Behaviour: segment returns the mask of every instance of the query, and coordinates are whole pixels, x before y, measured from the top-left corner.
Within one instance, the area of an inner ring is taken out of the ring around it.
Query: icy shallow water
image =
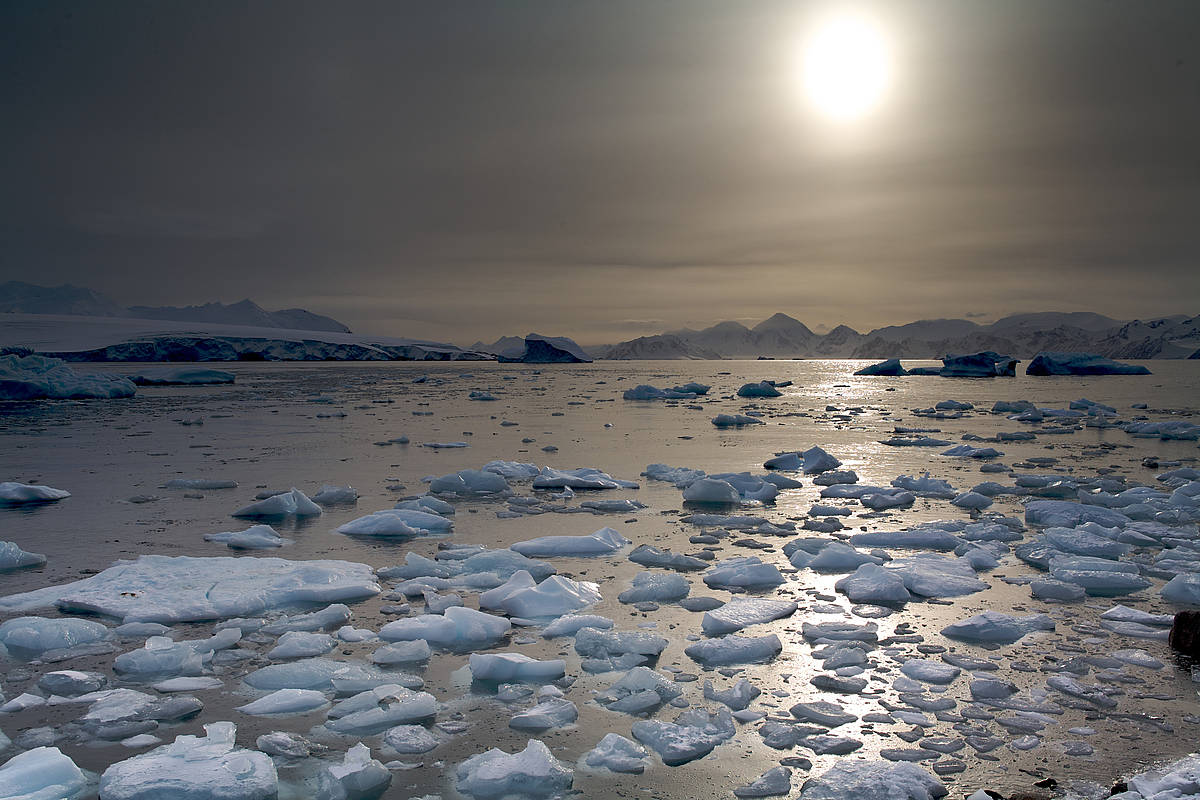
[[[760,362],[611,362],[574,366],[471,364],[222,364],[239,376],[234,386],[145,388],[126,401],[0,404],[0,479],[47,484],[71,491],[69,500],[38,507],[0,509],[0,538],[48,556],[47,566],[0,575],[0,596],[73,580],[140,554],[224,556],[233,552],[203,535],[249,527],[229,515],[264,488],[315,491],[324,483],[357,487],[357,505],[327,508],[322,516],[275,527],[294,544],[262,554],[290,559],[337,558],[382,568],[403,562],[407,551],[433,557],[439,540],[500,546],[551,534],[583,535],[609,524],[631,540],[689,553],[698,528],[679,521],[680,490],[638,475],[654,462],[718,472],[754,471],[777,452],[822,446],[859,474],[861,483],[887,486],[896,476],[927,471],[963,490],[986,479],[1009,483],[1006,473],[982,475],[977,461],[939,456],[941,449],[879,445],[897,425],[940,429],[931,435],[957,443],[961,436],[1030,429],[985,411],[997,400],[1025,400],[1056,409],[1081,396],[1113,406],[1125,417],[1196,420],[1200,362],[1148,362],[1152,376],[970,380],[934,378],[854,378],[859,362]],[[960,750],[967,771],[947,778],[965,789],[1016,790],[1043,776],[1106,780],[1141,765],[1194,751],[1199,710],[1189,664],[1172,656],[1164,643],[1093,631],[1098,614],[1118,602],[1158,614],[1175,611],[1157,595],[1163,581],[1132,597],[1056,605],[1031,599],[1028,587],[1000,580],[1036,572],[1009,554],[985,579],[991,589],[938,603],[915,602],[879,622],[881,639],[904,621],[929,644],[981,658],[999,657],[1000,675],[1025,687],[1044,685],[1047,673],[1009,670],[1013,660],[1039,667],[1055,659],[1141,647],[1168,664],[1164,670],[1129,669],[1145,682],[1128,685],[1115,713],[1068,708],[1031,752]],[[794,702],[828,698],[808,683],[820,667],[799,632],[803,622],[866,621],[821,607],[849,602],[832,590],[838,577],[801,570],[768,595],[797,601],[797,615],[745,630],[746,635],[778,634],[785,648],[778,659],[725,676],[703,668],[683,653],[702,616],[670,604],[642,613],[616,599],[642,567],[627,560],[628,547],[612,557],[549,559],[564,576],[598,582],[605,599],[591,609],[630,631],[642,626],[671,640],[655,666],[699,674],[699,681],[678,684],[694,707],[717,707],[700,693],[705,679],[724,689],[743,676],[764,692],[749,708],[783,716]],[[398,542],[352,538],[333,532],[340,525],[426,489],[420,478],[478,467],[496,458],[565,468],[591,466],[642,486],[601,495],[637,499],[649,508],[626,514],[550,514],[498,520],[501,502],[458,502],[453,535]],[[653,756],[641,777],[576,769],[575,788],[588,796],[726,797],[786,756],[811,756],[815,775],[838,760],[909,745],[896,736],[911,725],[853,723],[835,732],[864,740],[863,749],[847,757],[768,749],[751,722],[705,758],[672,769]],[[504,704],[470,681],[466,654],[438,653],[420,675],[444,708],[437,721],[465,720],[469,727],[426,755],[402,758],[421,767],[396,773],[386,797],[454,793],[454,765],[490,747],[519,751],[530,736],[507,727],[511,714],[531,703]],[[1120,430],[1084,428],[1072,433],[998,444],[1005,465],[1047,456],[1060,462],[1017,471],[1094,475],[1099,469],[1150,485],[1159,471],[1141,466],[1147,455],[1195,466],[1196,442],[1133,438]],[[570,637],[548,641],[519,627],[495,649],[565,660],[579,719],[573,726],[537,735],[562,760],[571,764],[610,731],[629,736],[632,718],[588,701],[621,675],[582,673]],[[252,698],[240,689],[239,676],[264,663],[272,644],[243,643],[265,657],[219,673],[227,689],[197,692],[207,707],[197,719],[157,732],[166,741],[215,720],[233,719],[244,746],[271,729],[307,732],[325,719],[322,712],[282,719],[253,718],[231,710]],[[1058,629],[991,650],[942,638],[944,625],[987,609],[1052,615]],[[945,500],[918,499],[913,508],[865,518],[858,503],[846,526],[891,532],[924,520],[970,518]],[[643,382],[665,387],[691,380],[714,385],[708,396],[693,404],[623,401],[621,391]],[[65,723],[79,714],[77,705],[0,716],[0,729],[14,739],[25,728]],[[804,477],[804,488],[784,491],[763,513],[770,521],[802,520],[820,488]],[[81,766],[98,771],[138,750],[65,741],[58,745]],[[717,558],[755,555],[790,570],[780,548],[796,535],[753,537],[771,549],[747,550],[723,540]],[[47,668],[9,661],[3,665],[5,697],[25,692]],[[975,403],[979,411],[955,420],[921,419],[910,412],[948,398]],[[203,498],[157,487],[179,477],[234,479],[240,488],[199,492]],[[353,605],[353,626],[376,630],[396,617],[379,612],[392,602],[382,596]],[[879,652],[870,691],[894,700],[899,662]],[[795,381],[779,398],[746,400],[732,396],[739,385],[763,379]],[[718,413],[764,412],[766,424],[722,431],[709,422]],[[111,673],[112,654],[53,665]],[[340,643],[330,657],[364,660],[377,645]],[[880,711],[876,696],[850,695],[840,698],[854,712]],[[1064,755],[1058,742],[1084,740],[1096,751],[1087,757]],[[177,625],[175,639],[205,637],[211,625]],[[1003,495],[990,510],[1020,516],[1019,498]],[[691,573],[692,594],[730,598]],[[968,698],[965,674],[944,691],[947,697]],[[939,722],[925,734],[956,736],[949,723]],[[917,643],[901,643],[896,658],[917,655]],[[489,392],[495,402],[467,400],[470,391]],[[457,441],[469,447],[442,449],[421,445]],[[357,740],[329,741],[338,755]],[[1095,736],[1068,734],[1075,727],[1094,727]],[[667,707],[656,718],[673,719],[677,710]],[[405,435],[410,444],[377,444]],[[1148,714],[1153,720],[1121,718],[1121,714]],[[379,757],[378,736],[365,738]]]

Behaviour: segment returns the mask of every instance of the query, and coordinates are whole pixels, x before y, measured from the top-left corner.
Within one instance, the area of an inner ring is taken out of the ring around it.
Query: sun
[[[828,19],[818,26],[804,44],[801,68],[806,96],[819,113],[838,121],[852,121],[863,117],[880,106],[892,81],[892,61],[889,43],[881,28],[868,17],[846,15]]]

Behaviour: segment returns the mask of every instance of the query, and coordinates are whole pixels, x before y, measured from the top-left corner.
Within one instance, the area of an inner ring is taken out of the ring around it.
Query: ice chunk
[[[391,672],[385,672],[356,662],[343,662],[319,657],[292,662],[265,666],[245,676],[243,680],[249,687],[261,690],[292,689],[310,689],[320,691],[360,691],[362,685],[375,686],[399,682],[406,678],[415,685],[420,685],[420,679]]]
[[[683,690],[678,685],[645,666],[638,666],[630,670],[603,692],[596,697],[596,701],[613,711],[628,713],[641,713],[650,711],[680,696]]]
[[[37,685],[41,689],[52,695],[72,697],[103,689],[107,683],[107,679],[102,673],[70,670],[48,672],[40,678]]]
[[[971,354],[949,355],[943,358],[943,368],[937,373],[943,377],[981,377],[1014,376],[1018,360],[992,351],[985,351]]]
[[[674,602],[687,596],[690,591],[690,584],[681,574],[641,572],[634,577],[630,588],[617,595],[620,602],[630,604],[646,602]]]
[[[751,625],[767,622],[791,616],[797,609],[796,602],[755,597],[745,598],[738,597],[731,600],[719,608],[705,613],[702,619],[702,630],[706,635],[715,636],[735,632]]]
[[[822,701],[796,703],[789,709],[790,713],[798,719],[804,722],[809,722],[829,728],[835,728],[859,719],[855,715],[848,712],[840,706],[833,703]]]
[[[970,641],[993,642],[1005,644],[1015,642],[1031,632],[1054,630],[1054,622],[1045,614],[1033,614],[1022,617],[991,611],[986,611],[969,618],[952,624],[942,629],[942,634],[949,637]]]
[[[438,705],[436,699],[427,692],[410,690],[397,684],[383,684],[359,693],[336,705],[330,711],[325,727],[336,733],[359,736],[374,735],[401,724],[406,724],[433,717],[437,712]]]
[[[733,790],[735,796],[741,798],[749,798],[770,797],[791,794],[791,770],[782,766],[777,766],[766,771],[748,785],[738,787]]]
[[[538,476],[531,482],[534,489],[591,489],[595,490],[624,488],[629,489],[639,488],[637,482],[621,480],[594,468],[581,468],[573,470],[565,470],[555,469],[547,466],[543,468]]]
[[[927,772],[914,764],[903,762],[895,763],[883,760],[854,761],[838,760],[833,767],[818,777],[811,778],[804,783],[800,796],[803,800],[935,800],[949,793],[943,784]]]
[[[634,549],[629,555],[629,560],[640,565],[685,571],[694,571],[708,568],[710,562],[683,554],[660,549],[651,545],[643,544]]]
[[[697,479],[683,491],[683,499],[689,503],[710,504],[737,504],[741,502],[741,496],[737,489],[727,481],[709,477]]]
[[[715,426],[720,428],[733,427],[741,427],[749,425],[756,425],[765,424],[763,420],[753,416],[738,414],[731,414],[721,413],[712,418],[711,422]]]
[[[563,726],[573,723],[578,717],[578,710],[574,703],[562,698],[552,698],[516,714],[509,720],[509,727],[519,730],[542,731]]]
[[[636,743],[616,733],[607,733],[595,747],[584,755],[584,761],[588,766],[596,768],[606,768],[614,772],[632,774],[640,774],[644,772],[648,751]]]
[[[931,553],[922,553],[910,558],[895,559],[887,564],[886,569],[900,576],[906,588],[914,595],[924,597],[956,597],[988,589],[988,584],[978,579],[973,567],[967,558],[950,558]]]
[[[934,684],[949,684],[961,674],[960,668],[940,662],[931,660],[914,658],[907,661],[901,666],[901,672],[905,675],[916,680]]]
[[[396,726],[384,732],[382,739],[384,744],[400,754],[420,754],[435,749],[439,744],[438,739],[423,726],[407,724]]]
[[[1030,524],[1046,527],[1055,527],[1074,528],[1088,522],[1093,522],[1101,526],[1111,528],[1123,528],[1131,522],[1124,514],[1104,507],[1059,500],[1034,500],[1025,505],[1025,521]]]
[[[0,541],[0,572],[4,572],[28,567],[44,565],[47,561],[46,555],[24,551],[16,543],[7,541]]]
[[[230,549],[265,549],[279,547],[291,543],[292,540],[281,537],[270,525],[260,524],[242,531],[207,534],[203,537],[207,541],[225,543]]]
[[[263,500],[258,501],[233,512],[232,517],[253,517],[317,516],[322,513],[321,508],[309,499],[303,492],[293,487],[291,491],[274,495]]]
[[[684,653],[694,660],[707,666],[719,666],[736,664],[757,663],[771,660],[782,651],[782,643],[774,633],[761,637],[744,637],[732,635],[696,643],[685,648]]]
[[[958,507],[970,510],[981,510],[992,505],[994,501],[988,496],[971,491],[960,494],[953,498],[952,504]]]
[[[627,654],[646,656],[657,656],[668,644],[668,639],[646,632],[629,632],[602,630],[588,627],[580,629],[575,635],[575,649],[581,656],[600,659]]]
[[[583,536],[547,536],[512,544],[509,549],[528,557],[579,556],[597,556],[610,554],[629,544],[630,540],[626,539],[611,527],[604,527],[589,535]]]
[[[281,636],[276,647],[267,653],[267,657],[273,660],[278,660],[310,657],[322,655],[333,649],[336,645],[336,640],[328,634],[297,631],[290,631]]]
[[[227,489],[238,488],[237,481],[225,479],[183,479],[171,479],[162,485],[161,488],[176,489],[185,489],[201,491]]]
[[[529,619],[544,619],[556,617],[578,610],[601,600],[601,596],[596,584],[589,582],[579,582],[557,575],[550,576],[537,584],[528,572],[518,571],[502,585],[481,594],[479,600],[481,608],[499,609],[513,616]]]
[[[268,800],[276,796],[278,789],[276,770],[269,757],[259,752],[237,748],[235,744],[235,725],[228,721],[205,725],[206,737],[181,735],[173,743],[109,766],[100,779],[100,796],[105,800],[150,800],[167,797],[183,800]]]
[[[262,626],[259,630],[264,633],[274,635],[295,631],[307,631],[328,630],[339,626],[348,621],[351,615],[350,609],[346,605],[338,603],[312,612],[282,617],[268,624]]]
[[[854,603],[890,604],[903,603],[912,598],[905,585],[904,580],[897,574],[872,563],[865,563],[858,566],[853,574],[835,582],[835,589],[845,594]]]
[[[376,664],[383,665],[401,664],[427,661],[432,655],[430,647],[423,638],[410,641],[402,641],[382,646],[373,652],[371,656],[371,661]]]
[[[1164,585],[1161,591],[1162,597],[1170,602],[1182,605],[1200,605],[1200,573],[1179,573]]]
[[[507,682],[513,681],[543,683],[561,678],[565,673],[565,661],[561,659],[539,661],[520,653],[472,653],[469,658],[469,666],[474,679],[482,681]]]
[[[109,631],[107,627],[97,622],[73,618],[19,617],[0,623],[0,644],[19,655],[32,657],[48,650],[63,649],[102,640],[108,637]]]
[[[736,731],[729,710],[724,707],[714,714],[698,709],[686,711],[679,715],[673,723],[656,720],[642,720],[632,724],[632,733],[635,739],[656,751],[667,766],[677,766],[707,755],[720,743],[734,736]]]
[[[751,702],[761,694],[761,690],[744,679],[740,679],[735,685],[725,690],[715,690],[710,681],[705,681],[703,692],[705,699],[720,702],[734,711],[741,711],[747,708]]]
[[[892,481],[892,486],[908,491],[921,496],[944,499],[950,499],[957,495],[958,491],[946,481],[932,478],[927,471],[921,478],[905,475],[901,475]]]
[[[448,533],[453,529],[453,522],[440,515],[417,510],[401,509],[385,509],[353,520],[338,527],[337,531],[342,534],[356,536],[399,537],[410,537]]]
[[[342,763],[326,767],[317,779],[318,786],[313,800],[375,800],[388,788],[393,776],[382,763],[372,758],[370,749],[361,742],[348,749]]]
[[[4,800],[75,800],[95,791],[89,784],[87,776],[77,767],[73,761],[56,747],[41,746],[16,755],[0,766],[0,797]]]
[[[31,504],[52,502],[70,497],[70,492],[44,485],[32,485],[15,482],[0,482],[0,505],[7,504]]]
[[[104,614],[130,622],[150,621],[171,623],[253,615],[289,606],[363,599],[381,592],[368,565],[331,560],[291,561],[275,558],[194,557],[150,555],[123,562],[80,581],[0,598],[0,611],[20,611],[55,605],[65,611],[77,610]]]
[[[435,646],[455,648],[480,646],[492,643],[506,635],[512,626],[507,619],[464,607],[450,607],[441,615],[422,615],[409,619],[396,620],[385,625],[379,632],[380,638],[390,641],[402,641],[422,639]]]
[[[254,716],[306,713],[328,705],[328,700],[322,692],[302,689],[279,689],[248,704],[238,707],[237,711]]]
[[[762,562],[758,557],[737,557],[721,561],[702,577],[704,581],[709,587],[720,588],[738,587],[743,588],[768,588],[782,584],[784,579],[775,565]]]
[[[430,493],[437,495],[476,496],[501,495],[512,492],[509,485],[503,476],[491,471],[475,470],[468,469],[436,478],[430,484]]]
[[[571,769],[555,758],[544,743],[536,740],[529,740],[525,749],[518,753],[510,754],[495,748],[468,758],[456,768],[456,789],[479,800],[515,795],[535,799],[555,797],[567,791],[574,781]]]
[[[739,397],[748,398],[771,398],[780,397],[782,393],[776,389],[774,383],[770,381],[764,380],[757,383],[746,383],[739,388],[736,393]]]
[[[613,620],[599,615],[587,614],[569,614],[560,617],[546,626],[541,634],[545,638],[553,638],[566,635],[573,636],[582,628],[587,627],[605,630],[613,627]]]

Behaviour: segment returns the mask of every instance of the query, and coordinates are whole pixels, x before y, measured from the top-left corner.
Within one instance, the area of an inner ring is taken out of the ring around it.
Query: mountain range
[[[921,320],[903,325],[882,327],[863,334],[843,324],[824,334],[818,334],[796,319],[780,312],[750,328],[736,321],[725,321],[701,330],[683,329],[591,349],[599,358],[629,360],[654,359],[767,358],[939,358],[948,354],[991,350],[1021,358],[1029,358],[1042,350],[1091,352],[1113,358],[1200,358],[1200,316],[1188,317],[1180,315],[1149,320],[1121,321],[1090,312],[1040,312],[1013,315],[985,325],[962,319]]]
[[[46,287],[19,281],[10,281],[0,285],[0,313],[72,315],[100,317],[120,317],[299,330],[350,333],[350,328],[334,319],[298,308],[269,312],[248,298],[229,305],[217,302],[181,307],[164,306],[160,307],[141,306],[123,307],[108,297],[92,289],[65,284],[57,287]]]

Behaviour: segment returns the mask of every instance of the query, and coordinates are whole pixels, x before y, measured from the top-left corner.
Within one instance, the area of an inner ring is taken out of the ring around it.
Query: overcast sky
[[[846,323],[862,330],[921,318],[1087,309],[1122,318],[1196,311],[1200,291],[1200,2],[1007,0],[881,3],[623,0],[464,2],[61,2],[8,0],[0,6],[0,280],[86,284],[125,304],[186,304],[251,297],[269,309],[298,306],[337,317],[357,331],[468,342],[533,331],[598,343],[728,319],[752,323],[782,310],[813,326]],[[848,10],[875,20],[891,51],[892,82],[876,110],[852,122],[829,120],[808,102],[800,76],[803,44],[822,19]]]

